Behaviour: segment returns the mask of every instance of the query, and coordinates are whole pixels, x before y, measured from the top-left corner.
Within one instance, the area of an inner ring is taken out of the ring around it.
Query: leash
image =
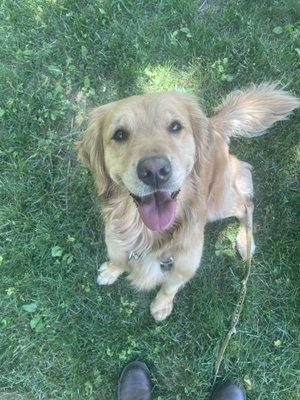
[[[247,205],[245,205],[246,229],[247,254],[246,263],[246,272],[244,277],[241,283],[241,287],[238,300],[231,318],[230,328],[225,337],[219,350],[215,364],[214,369],[214,376],[213,385],[214,385],[218,376],[219,370],[224,357],[225,352],[227,348],[231,338],[236,332],[236,327],[239,321],[241,313],[242,312],[247,290],[247,285],[251,270],[251,258],[252,260],[251,251],[251,216],[250,218]]]

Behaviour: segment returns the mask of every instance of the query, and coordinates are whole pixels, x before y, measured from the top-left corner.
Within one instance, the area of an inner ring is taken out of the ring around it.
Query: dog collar
[[[160,266],[163,271],[170,271],[174,265],[174,258],[170,256],[160,261]],[[133,251],[132,250],[129,254],[128,258],[129,260],[133,259],[138,260],[140,257],[141,259],[141,254],[139,254]]]
[[[140,258],[141,256],[141,254],[139,254],[133,251],[130,251],[128,258],[129,260],[133,259],[137,259],[136,260]]]

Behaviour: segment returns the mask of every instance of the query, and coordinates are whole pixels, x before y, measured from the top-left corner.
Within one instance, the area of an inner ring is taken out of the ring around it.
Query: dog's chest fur
[[[204,226],[206,217],[205,215],[200,216],[201,205],[202,198],[196,194],[194,185],[188,184],[182,191],[179,196],[177,207],[177,216],[175,222],[170,230],[162,232],[154,232],[148,229],[142,222],[135,204],[127,192],[120,192],[103,199],[101,206],[102,213],[106,227],[105,232],[110,241],[127,255],[127,264],[128,278],[135,287],[142,290],[149,290],[162,283],[165,278],[170,272],[162,269],[160,265],[161,261],[169,257],[173,257],[174,261],[174,265],[171,269],[176,268],[176,256],[185,246],[189,241],[190,236],[194,234],[194,226],[201,224]],[[132,251],[136,257],[129,258]]]

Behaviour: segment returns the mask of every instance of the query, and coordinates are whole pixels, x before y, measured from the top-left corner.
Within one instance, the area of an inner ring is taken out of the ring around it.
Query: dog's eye
[[[169,132],[174,133],[174,132],[178,132],[182,129],[182,125],[177,121],[173,121],[169,126],[168,128]]]
[[[116,130],[112,138],[114,138],[112,139],[119,142],[124,141],[126,141],[127,140],[129,135],[126,131],[122,129],[117,129],[119,130]]]

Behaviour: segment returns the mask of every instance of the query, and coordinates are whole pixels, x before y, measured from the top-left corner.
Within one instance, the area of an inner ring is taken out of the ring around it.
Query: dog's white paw
[[[122,273],[124,271],[116,267],[110,262],[104,262],[99,269],[99,274],[97,278],[97,283],[100,285],[109,285],[113,284]]]
[[[152,302],[150,306],[150,310],[152,315],[156,322],[158,322],[162,321],[170,315],[173,309],[173,300],[170,300],[166,298],[164,299],[159,298],[155,298]]]
[[[247,238],[246,233],[244,229],[240,229],[237,236],[236,243],[237,249],[243,260],[247,260]],[[256,248],[253,236],[251,234],[251,257],[254,253]]]

